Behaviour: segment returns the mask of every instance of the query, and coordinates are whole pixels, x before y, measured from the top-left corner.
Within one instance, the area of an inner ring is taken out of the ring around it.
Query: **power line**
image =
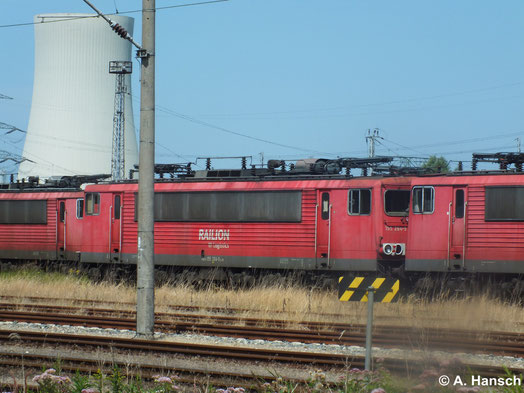
[[[81,174],[71,171],[70,169],[62,167],[58,165],[53,164],[52,162],[45,159],[37,156],[31,153],[30,154],[31,156],[38,160],[39,161],[34,161],[26,157],[20,156],[23,158],[34,163],[36,163],[41,166],[44,166],[50,168],[58,168],[70,173],[71,174],[76,175]],[[11,145],[16,149],[20,151],[22,151],[22,149],[14,144],[7,141],[3,142]]]
[[[45,22],[33,22],[21,23],[5,25],[0,25],[0,28],[8,28],[26,26],[30,26],[45,23],[52,23],[70,21],[79,19],[92,18],[98,18],[98,15],[93,15],[91,16],[86,16],[72,17],[65,19],[49,20]],[[230,1],[228,0],[210,0],[212,1],[207,1],[191,3],[181,4],[177,5],[160,7],[156,7],[155,10],[162,10],[174,8],[178,8],[203,5],[224,2]],[[133,10],[113,13],[105,15],[116,15],[137,13],[141,13],[143,11],[141,10]]]
[[[488,151],[486,152],[495,151],[502,151],[506,149],[514,149],[516,145],[507,145],[503,146],[493,147],[479,149],[465,150],[461,151],[443,152],[435,153],[435,155],[443,155],[441,156],[447,155],[451,155],[468,153],[472,153],[482,151]]]
[[[523,134],[520,132],[514,132],[508,134],[498,135],[483,137],[466,139],[454,141],[441,142],[432,144],[419,145],[411,147],[406,146],[402,145],[390,140],[383,138],[385,142],[391,143],[400,147],[406,150],[410,150],[419,154],[427,154],[414,149],[421,148],[427,148],[441,146],[453,145],[467,143],[483,142],[483,141],[500,139],[507,137],[512,137]],[[469,151],[479,150],[478,149],[474,149]],[[447,154],[445,153],[436,153],[439,154]],[[468,151],[462,151],[465,152],[470,152]]]
[[[172,154],[184,160],[187,160],[187,156],[183,156],[177,153],[166,146],[162,144],[161,144],[156,141],[155,144],[160,147],[166,150]],[[196,158],[196,155],[195,156]]]
[[[230,1],[228,0],[210,0],[212,1],[207,1],[190,3],[177,5],[170,6],[156,7],[155,10],[162,10],[176,8],[180,8],[184,7],[193,6],[204,5]],[[138,13],[142,12],[141,8],[140,10],[135,10],[120,12],[120,14]]]
[[[5,129],[9,130],[4,134],[6,135],[17,131],[22,133],[26,133],[27,132],[16,127],[6,123],[0,122],[0,129]]]
[[[520,131],[521,132],[515,132],[507,134],[490,136],[486,137],[482,137],[466,139],[448,142],[442,142],[430,144],[420,145],[414,146],[411,148],[426,148],[433,147],[451,145],[449,144],[471,143],[480,142],[490,140],[498,139],[506,137],[511,137],[520,135],[524,132]]]
[[[424,155],[426,153],[423,153],[414,149],[397,143],[387,139],[383,138],[382,139],[386,142],[391,143],[400,147],[407,150],[410,150],[418,154],[420,154]]]
[[[280,115],[317,112],[324,112],[346,110],[352,108],[361,108],[382,106],[407,103],[420,101],[424,101],[442,98],[457,96],[495,90],[522,85],[524,82],[520,81],[498,85],[483,87],[477,89],[467,90],[456,92],[445,93],[437,95],[417,97],[372,103],[357,104],[331,107],[290,110],[282,111],[259,112],[255,112],[220,114],[214,113],[206,114],[201,114],[201,116],[218,117],[264,116],[267,115]],[[388,111],[384,113],[394,113],[398,111]],[[516,97],[510,97],[510,99],[514,99]]]
[[[238,132],[200,120],[187,115],[182,114],[156,104],[156,108],[160,111],[171,115],[200,125],[218,130],[227,133],[249,139],[273,145],[291,149],[311,153],[327,155],[333,156],[332,153],[321,152],[317,151],[284,144],[252,136]]]

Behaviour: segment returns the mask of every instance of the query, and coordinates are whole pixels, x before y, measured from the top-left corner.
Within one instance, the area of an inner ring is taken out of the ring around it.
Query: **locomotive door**
[[[332,207],[331,200],[331,194],[329,190],[319,190],[317,197],[318,205],[317,203],[316,220],[316,239],[315,248],[317,264],[317,267],[329,267],[330,263],[331,233]]]
[[[460,268],[464,268],[465,253],[466,221],[466,207],[467,209],[466,193],[467,189],[464,187],[453,187],[453,192],[450,213],[450,238],[449,257],[450,261],[453,261],[453,266],[449,267]]]
[[[113,194],[112,198],[113,198],[112,202],[110,224],[110,253],[120,255],[121,251],[122,239],[121,240],[122,224],[121,216],[122,214],[122,194]]]
[[[66,199],[57,199],[57,209],[56,216],[57,220],[56,231],[56,259],[64,258],[64,253],[66,249],[67,245],[67,222]]]

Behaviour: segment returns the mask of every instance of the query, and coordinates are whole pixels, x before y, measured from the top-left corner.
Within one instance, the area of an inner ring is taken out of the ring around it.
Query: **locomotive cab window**
[[[410,190],[386,190],[384,194],[384,205],[385,213],[390,216],[408,216],[409,214]]]
[[[76,217],[77,219],[81,219],[83,218],[84,208],[84,199],[77,199],[76,204]]]
[[[434,209],[434,187],[413,187],[413,213],[420,214],[429,214],[433,213]]]
[[[85,199],[85,214],[88,215],[98,215],[100,212],[100,194],[98,193],[87,193]]]
[[[371,189],[353,189],[349,191],[348,208],[348,213],[351,215],[369,215],[371,211]]]
[[[329,219],[329,207],[330,197],[329,193],[322,193],[322,202],[321,217],[324,221],[325,220]]]

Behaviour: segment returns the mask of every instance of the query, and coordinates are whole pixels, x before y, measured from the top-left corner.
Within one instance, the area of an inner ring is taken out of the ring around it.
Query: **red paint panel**
[[[60,199],[66,201],[67,205],[75,204],[76,199],[84,195],[80,192],[21,192],[17,193],[10,192],[6,193],[0,193],[0,200],[47,200],[47,224],[0,224],[0,250],[50,251],[56,251],[57,235],[57,200]]]
[[[434,213],[430,215],[421,215],[415,214],[410,210],[407,260],[424,259],[446,260],[448,244],[448,216],[449,204],[453,199],[452,188],[462,186],[466,189],[465,238],[466,243],[465,254],[465,260],[510,261],[519,261],[524,260],[524,222],[497,221],[485,221],[485,187],[490,186],[524,186],[524,174],[502,174],[501,175],[453,176],[418,178],[413,178],[412,186],[421,185],[430,185],[435,187],[435,198],[436,208]]]

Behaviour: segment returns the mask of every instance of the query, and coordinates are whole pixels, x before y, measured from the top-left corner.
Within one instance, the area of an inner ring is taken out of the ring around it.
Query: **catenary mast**
[[[112,29],[123,38],[128,40],[138,48],[137,55],[141,60],[141,100],[140,125],[138,204],[138,241],[137,264],[137,318],[136,327],[137,335],[148,338],[153,336],[154,332],[154,193],[154,155],[155,133],[155,6],[155,0],[142,0],[142,46],[138,45],[128,33],[123,28],[96,9],[88,0],[83,0],[108,22]]]

